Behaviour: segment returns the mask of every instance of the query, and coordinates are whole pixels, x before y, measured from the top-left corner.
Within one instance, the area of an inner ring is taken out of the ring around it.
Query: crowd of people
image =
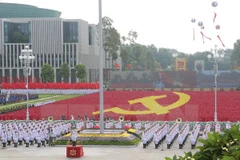
[[[17,102],[26,101],[27,99],[27,95],[25,94],[18,94],[12,93],[8,91],[8,92],[5,93],[0,95],[0,104],[6,105],[7,104]],[[36,99],[38,98],[38,94],[28,94],[28,98],[31,99]]]
[[[28,84],[28,88],[31,89],[78,89],[76,90],[83,89],[99,89],[99,83],[97,82],[81,82],[77,83],[59,82],[48,82],[44,83],[40,82],[29,82]],[[19,89],[26,89],[26,82],[8,83],[2,82],[2,88],[5,89],[14,89],[12,90]]]
[[[99,121],[94,121],[87,118],[83,120],[74,120],[74,117],[72,115],[72,119],[68,120],[52,121],[47,120],[43,120],[21,121],[13,120],[15,121],[0,121],[0,138],[3,148],[10,146],[18,147],[20,145],[25,145],[25,147],[35,146],[39,147],[48,145],[53,146],[53,141],[57,138],[67,134],[71,133],[71,139],[74,145],[76,145],[78,131],[84,128],[89,129],[99,128]],[[206,139],[209,132],[213,131],[222,132],[223,126],[218,122],[212,125],[208,122],[202,126],[198,121],[192,126],[187,122],[180,124],[176,122],[175,123],[161,122],[153,122],[145,121],[147,122],[138,121],[134,122],[128,121],[122,121],[120,120],[116,121],[109,119],[103,122],[106,129],[117,129],[132,128],[142,131],[142,136],[143,148],[148,147],[150,143],[154,142],[156,150],[164,140],[166,140],[168,150],[176,139],[179,145],[179,149],[183,149],[184,144],[188,136],[190,136],[191,149],[195,149],[196,144],[200,134],[202,139]],[[226,122],[224,129],[231,129],[231,122]]]
[[[143,148],[145,148],[153,141],[155,145],[156,150],[165,139],[167,144],[167,149],[170,149],[174,141],[177,139],[179,145],[179,149],[183,149],[183,147],[188,137],[189,136],[190,136],[190,140],[191,148],[194,149],[197,143],[199,137],[203,139],[207,139],[208,137],[208,133],[213,131],[221,133],[223,129],[230,129],[232,125],[229,121],[224,125],[226,126],[220,126],[222,125],[218,122],[211,124],[208,122],[203,126],[199,123],[200,122],[196,122],[192,128],[188,122],[184,123],[183,123],[182,127],[179,123],[175,123],[171,125],[167,122],[160,124],[156,122],[154,123],[150,123],[151,125],[150,127],[146,128],[143,132],[142,136]],[[240,125],[240,121],[236,124]]]
[[[99,92],[99,89],[51,89],[47,88],[49,89],[27,89],[29,90],[25,89],[17,89],[11,90],[12,93],[17,94],[24,94],[28,93],[33,94],[90,94],[94,93]],[[4,88],[1,92],[6,94],[9,90],[5,90]]]
[[[26,147],[34,146],[36,144],[37,147],[46,146],[47,144],[51,146],[53,146],[53,142],[56,138],[64,135],[70,133],[72,125],[70,121],[60,121],[50,122],[45,120],[42,120],[38,121],[10,121],[12,122],[4,121],[0,121],[0,138],[2,142],[2,147],[5,148],[12,145],[12,146],[17,147],[23,145]],[[76,125],[77,127],[80,125]]]
[[[19,110],[26,109],[27,107],[27,105],[25,104],[21,105],[18,105],[5,108],[1,108],[0,106],[0,114],[3,114]],[[53,103],[56,101],[54,100],[49,100],[45,101],[37,102],[33,104],[29,104],[28,107],[30,108],[39,106],[47,104]]]

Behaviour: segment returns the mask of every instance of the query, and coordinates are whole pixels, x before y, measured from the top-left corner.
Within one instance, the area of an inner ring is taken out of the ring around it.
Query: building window
[[[7,43],[31,43],[31,23],[20,23],[4,22],[4,42]]]
[[[90,26],[88,27],[89,31],[89,37],[88,35],[89,39],[89,45],[93,45],[92,40],[92,26]]]
[[[63,35],[64,43],[78,43],[79,39],[78,41],[78,22],[63,22]]]
[[[0,54],[0,67],[3,67],[2,62],[2,54]]]

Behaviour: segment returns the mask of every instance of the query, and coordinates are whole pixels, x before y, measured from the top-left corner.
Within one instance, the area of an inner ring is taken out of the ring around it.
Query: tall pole
[[[210,54],[207,56],[209,60],[210,61],[214,63],[213,69],[214,71],[214,76],[215,80],[214,85],[215,85],[214,98],[214,122],[217,122],[218,121],[217,110],[217,89],[218,85],[217,85],[218,69],[218,62],[223,60],[223,58],[224,56],[222,51],[224,50],[217,50],[217,46],[216,44],[214,49],[211,49],[211,51],[213,55],[213,56]]]
[[[26,83],[26,93],[27,91],[26,96],[27,100],[26,113],[26,121],[29,121],[30,117],[29,119],[29,99],[28,88],[29,90],[28,85],[28,76],[31,75],[31,71],[31,68],[30,68],[29,67],[31,62],[33,62],[35,58],[36,57],[32,54],[32,50],[29,50],[29,47],[27,46],[24,47],[26,48],[21,51],[21,55],[19,57],[20,61],[24,64],[24,77],[25,77],[27,82]],[[29,69],[30,69],[30,70],[29,72],[28,68]]]
[[[215,65],[214,70],[215,74],[214,72],[215,76],[215,98],[214,102],[215,100],[214,109],[214,121],[217,122],[217,78],[218,70],[217,59],[216,55],[217,57],[216,52],[215,50]]]
[[[26,74],[27,77],[26,78],[27,79],[27,86],[26,85],[27,93],[26,96],[27,96],[27,113],[26,113],[26,120],[29,121],[29,105],[28,105],[29,95],[28,95],[28,64],[26,65],[26,72],[27,72]],[[27,56],[28,59],[29,57]],[[28,63],[28,62],[27,62]]]
[[[103,96],[103,62],[102,49],[103,45],[102,38],[102,0],[99,0],[99,38],[100,42],[99,47],[99,79],[100,91],[99,93],[100,97],[99,95],[100,101],[100,133],[103,134],[104,132],[104,108],[103,103],[104,105]]]

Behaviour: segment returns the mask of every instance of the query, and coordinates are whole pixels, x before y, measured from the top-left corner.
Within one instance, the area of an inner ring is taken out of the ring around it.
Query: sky
[[[174,49],[188,54],[197,52],[198,51],[209,51],[217,43],[218,48],[229,49],[227,48],[233,49],[233,45],[240,37],[240,23],[239,18],[240,12],[239,8],[240,4],[240,0],[217,0],[218,6],[216,7],[212,7],[213,0],[102,0],[102,15],[110,17],[114,21],[113,26],[117,29],[121,36],[127,36],[129,31],[134,29],[138,34],[138,38],[136,42],[141,44],[148,45],[154,44],[158,48],[165,48]],[[61,17],[68,19],[82,19],[89,22],[91,24],[97,24],[99,20],[98,0],[19,0],[0,0],[0,2],[18,3],[34,5],[40,8],[46,8],[61,11],[62,13]],[[211,37],[211,40],[204,38],[204,44],[200,31],[207,37]],[[198,26],[198,22],[203,22],[204,29],[202,29]],[[214,12],[217,14],[215,21],[213,24]],[[225,47],[224,47],[217,37],[219,35]],[[215,29],[216,25],[220,25],[220,30]],[[193,40],[193,30],[195,30],[195,40]],[[190,22],[192,18],[196,19],[195,23]]]

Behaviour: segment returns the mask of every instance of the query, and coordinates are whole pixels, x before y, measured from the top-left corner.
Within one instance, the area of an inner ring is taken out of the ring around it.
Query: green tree
[[[152,44],[153,45],[148,46],[147,59],[147,70],[154,70],[155,69],[155,64],[157,65],[156,66],[160,66],[160,65],[155,63],[158,63],[154,60],[154,54],[158,53],[157,52],[157,48]]]
[[[76,77],[80,79],[80,81],[84,81],[86,79],[87,73],[85,66],[86,65],[80,64],[79,64],[75,66],[76,76]]]
[[[53,67],[48,64],[44,64],[41,69],[41,76],[43,80],[43,82],[53,82],[54,80],[54,71]]]
[[[118,58],[118,52],[120,49],[121,44],[120,35],[116,29],[112,26],[113,22],[113,20],[111,18],[107,17],[103,17],[102,21],[103,33],[103,46],[106,56],[105,56],[108,61],[111,57],[113,62],[114,61]],[[99,28],[99,23],[97,27]]]
[[[69,64],[65,63],[63,63],[60,68],[60,72],[59,73],[60,77],[64,79],[64,82],[67,82],[70,76],[70,69]]]
[[[121,47],[120,56],[122,59],[122,70],[126,70],[127,65],[128,63],[129,55],[127,50],[126,47],[122,46],[124,47]]]
[[[231,62],[232,66],[240,66],[240,39],[238,39],[234,44],[234,48],[231,55]]]
[[[165,69],[174,64],[173,53],[177,53],[177,52],[175,49],[174,51],[169,49],[164,48],[160,48],[155,56],[155,57],[158,63],[159,62],[160,64],[162,69]]]
[[[130,44],[134,44],[138,37],[138,33],[136,31],[130,30],[128,34],[128,37],[127,38]]]

